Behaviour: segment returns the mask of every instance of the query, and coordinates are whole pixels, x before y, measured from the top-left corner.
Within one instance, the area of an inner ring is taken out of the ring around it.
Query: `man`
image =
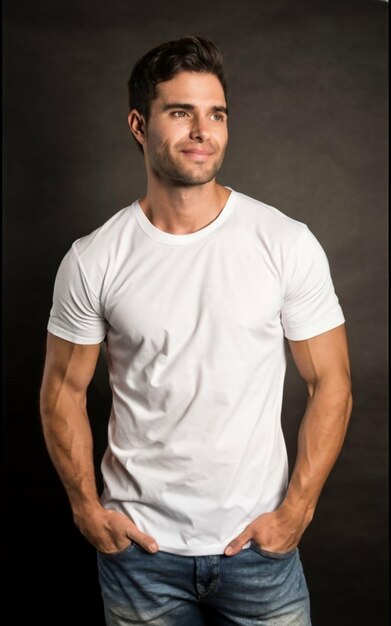
[[[308,593],[297,546],[314,513],[321,490],[341,450],[351,409],[349,362],[343,315],[335,294],[325,253],[307,227],[274,209],[215,182],[227,144],[227,114],[226,87],[220,53],[209,40],[187,37],[155,47],[136,64],[129,81],[130,100],[129,127],[144,155],[147,178],[146,196],[120,211],[98,229],[74,243],[58,269],[48,330],[47,354],[41,394],[42,423],[49,453],[66,489],[78,529],[96,547],[107,625],[116,626],[132,624],[181,625],[265,624],[279,626],[310,624]],[[104,492],[99,498],[95,483],[90,425],[86,410],[86,391],[93,375],[102,341],[106,342],[113,402],[109,425],[108,446],[102,462]],[[284,374],[286,367],[285,337],[308,390],[308,405],[299,432],[297,459],[289,483],[286,451],[280,422]]]

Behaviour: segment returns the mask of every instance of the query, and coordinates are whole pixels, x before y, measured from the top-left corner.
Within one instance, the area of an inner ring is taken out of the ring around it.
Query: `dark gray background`
[[[314,626],[387,625],[387,290],[386,286],[387,230],[387,84],[388,6],[385,2],[259,0],[176,2],[129,1],[7,0],[4,10],[4,184],[4,400],[5,508],[3,537],[8,548],[4,599],[9,608],[3,623],[9,626],[17,623],[59,625],[104,624],[93,550],[74,527],[64,491],[47,456],[40,429],[38,403],[47,322],[55,273],[60,261],[74,239],[88,233],[143,193],[145,181],[143,160],[128,132],[126,82],[134,62],[153,45],[191,33],[212,38],[224,54],[229,87],[230,145],[219,181],[272,205],[309,226],[327,251],[335,284],[347,321],[352,361],[355,404],[346,443],[320,499],[316,515],[301,543],[301,553],[311,593]],[[88,399],[96,440],[97,467],[104,446],[110,398],[102,358]],[[283,418],[290,458],[294,456],[296,433],[305,402],[305,388],[289,362]]]

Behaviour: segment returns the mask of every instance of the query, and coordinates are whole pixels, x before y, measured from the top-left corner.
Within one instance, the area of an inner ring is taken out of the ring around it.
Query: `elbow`
[[[58,404],[58,393],[51,385],[45,384],[44,380],[40,389],[39,400],[39,404],[40,414],[42,419],[46,419],[50,417],[55,412]]]
[[[351,388],[350,388],[347,395],[346,406],[346,417],[347,423],[349,422],[351,415],[353,407],[353,394]]]
[[[343,386],[337,390],[334,390],[333,397],[333,404],[335,405],[336,413],[340,415],[342,420],[345,422],[345,428],[347,428],[349,423],[352,411],[353,405],[353,396],[350,381]]]
[[[341,401],[345,409],[345,413],[347,422],[349,421],[353,406],[353,400],[352,383],[350,373],[346,372],[346,374],[341,382],[340,395],[341,393]]]
[[[338,416],[338,420],[344,421],[347,427],[351,416],[353,405],[353,396],[350,376],[346,375],[341,377],[329,377],[326,379],[321,379],[317,380],[309,394],[309,402],[319,400],[328,413]]]
[[[39,405],[40,415],[42,420],[51,413],[51,403],[44,387],[41,387],[39,398]]]

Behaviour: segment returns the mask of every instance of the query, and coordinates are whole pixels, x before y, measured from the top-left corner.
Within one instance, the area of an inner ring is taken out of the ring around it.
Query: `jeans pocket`
[[[250,549],[251,548],[256,552],[262,556],[266,558],[278,560],[282,560],[287,559],[291,557],[296,553],[298,549],[297,547],[287,552],[283,553],[278,553],[269,551],[264,549],[251,539]]]
[[[132,542],[127,546],[121,550],[113,552],[107,553],[97,550],[98,556],[106,559],[107,558],[119,558],[123,556],[128,555],[135,547],[136,543],[134,541],[130,541]]]

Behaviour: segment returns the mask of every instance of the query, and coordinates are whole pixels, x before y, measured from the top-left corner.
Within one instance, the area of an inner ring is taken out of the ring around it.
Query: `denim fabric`
[[[154,554],[149,553],[134,542],[123,551],[112,554],[98,553],[98,566],[107,626],[126,626],[138,624],[149,624],[155,626],[254,626],[311,626],[308,592],[298,550],[281,555],[266,552],[252,541],[250,547],[231,557],[225,555],[185,556],[159,551]]]

